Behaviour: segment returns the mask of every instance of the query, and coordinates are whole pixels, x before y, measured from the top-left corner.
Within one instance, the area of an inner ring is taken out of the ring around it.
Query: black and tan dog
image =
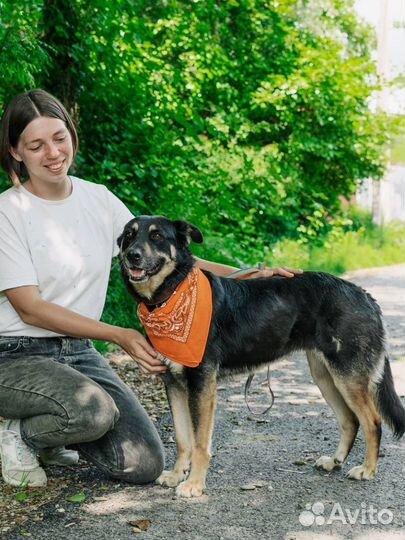
[[[170,369],[164,376],[176,431],[177,459],[173,470],[164,472],[157,481],[163,485],[177,487],[176,494],[183,497],[200,496],[204,489],[209,460],[216,402],[216,386],[219,375],[237,371],[252,371],[295,350],[305,350],[313,378],[336,415],[340,429],[340,442],[333,456],[322,456],[315,462],[318,468],[328,471],[338,468],[344,463],[351,449],[360,424],[364,432],[366,445],[364,462],[350,470],[348,476],[353,479],[371,479],[376,475],[381,433],[381,418],[388,424],[399,439],[405,432],[405,411],[395,391],[385,343],[385,333],[380,308],[370,295],[356,285],[325,273],[306,272],[293,278],[272,277],[249,280],[232,280],[205,273],[212,287],[212,318],[202,363],[196,369],[169,362]],[[192,271],[195,262],[189,248],[190,242],[202,243],[202,235],[198,229],[183,221],[171,221],[163,217],[140,216],[129,222],[119,240],[122,273],[129,290],[138,302],[145,302],[149,313],[166,301]]]

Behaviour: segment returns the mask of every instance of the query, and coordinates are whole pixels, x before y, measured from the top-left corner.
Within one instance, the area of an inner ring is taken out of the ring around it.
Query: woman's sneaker
[[[20,420],[7,420],[0,423],[0,454],[2,465],[2,475],[5,482],[13,486],[20,487],[28,486],[33,487],[39,487],[46,486],[47,482],[47,478],[45,472],[40,465],[35,451],[26,445],[21,437],[20,426]]]
[[[79,455],[77,451],[71,450],[64,447],[56,447],[54,448],[49,448],[43,449],[39,451],[39,458],[43,465],[71,466],[76,465],[79,460]]]

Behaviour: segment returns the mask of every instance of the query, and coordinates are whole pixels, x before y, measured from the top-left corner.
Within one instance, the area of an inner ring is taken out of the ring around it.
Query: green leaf
[[[29,494],[23,491],[19,492],[15,495],[15,500],[19,502],[24,502],[29,499]]]
[[[86,495],[83,492],[67,497],[66,498],[67,501],[73,503],[83,503],[86,499]]]

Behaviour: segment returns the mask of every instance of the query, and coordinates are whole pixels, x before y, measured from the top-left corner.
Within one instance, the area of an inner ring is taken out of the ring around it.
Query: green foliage
[[[45,46],[40,41],[40,24],[42,4],[42,0],[23,0],[16,2],[12,0],[0,0],[0,110],[2,111],[5,104],[16,94],[28,88],[37,86],[37,81],[41,74],[48,65],[48,58]],[[8,187],[8,181],[2,171],[0,171],[0,192]]]
[[[345,219],[327,235],[321,245],[316,245],[305,244],[288,240],[280,241],[268,255],[268,263],[274,266],[284,265],[287,260],[291,267],[324,271],[340,274],[350,270],[401,263],[405,261],[405,224],[398,222],[392,222],[382,227],[378,227],[372,223],[371,215],[355,207],[350,209]]]
[[[63,99],[77,121],[81,144],[75,172],[85,178],[108,185],[135,213],[158,213],[188,219],[201,229],[207,242],[196,251],[201,257],[241,265],[269,259],[282,246],[288,246],[293,258],[282,261],[291,264],[328,238],[331,244],[342,225],[340,198],[350,196],[364,177],[380,178],[384,170],[387,139],[385,119],[369,110],[367,101],[379,85],[370,51],[375,36],[355,16],[352,0],[232,0],[225,2],[210,0],[94,0],[88,3],[83,0],[0,0],[0,105],[19,90],[39,85]],[[124,292],[117,272],[113,272],[105,319],[132,326],[136,315]]]
[[[405,165],[405,116],[397,116],[392,119],[391,124],[391,129],[392,135],[390,148],[391,152],[390,158],[392,163],[396,165]]]
[[[192,12],[176,7],[181,19],[188,18],[187,26],[169,24],[175,15],[169,12],[160,26],[162,54],[172,59],[169,69],[179,66],[183,76],[177,79],[172,72],[164,89],[166,95],[172,95],[171,106],[181,111],[182,122],[175,131],[181,136],[174,142],[179,146],[175,160],[167,150],[161,154],[170,158],[160,167],[165,176],[158,205],[166,214],[173,208],[207,228],[229,235],[239,244],[245,256],[256,247],[258,235],[263,247],[281,236],[314,238],[328,223],[327,216],[336,211],[339,195],[350,195],[363,174],[377,176],[381,173],[381,138],[377,120],[368,111],[366,100],[371,90],[367,77],[371,77],[374,68],[364,51],[365,32],[354,24],[353,15],[344,10],[334,12],[335,39],[327,33],[332,20],[327,11],[320,13],[320,29],[312,23],[312,6],[299,2],[301,19],[297,25],[296,2],[284,1],[276,5],[271,2],[231,2],[216,8],[214,25],[207,24],[207,8],[200,2]],[[194,60],[192,77],[186,61],[191,55]]]
[[[329,0],[307,2],[292,0],[273,1],[259,0],[226,2],[142,1],[121,0],[117,2],[70,2],[70,17],[59,17],[57,31],[47,33],[52,61],[51,79],[43,79],[50,90],[75,102],[82,142],[78,172],[88,178],[105,183],[137,213],[160,213],[191,220],[210,236],[215,236],[220,257],[227,259],[255,258],[280,237],[313,241],[332,227],[330,219],[339,209],[339,196],[350,196],[363,177],[379,177],[383,171],[386,134],[380,118],[369,112],[367,101],[377,82],[369,51],[370,32],[355,19],[351,1]],[[51,4],[66,12],[65,0]],[[45,29],[49,26],[49,10],[45,11]],[[74,92],[70,89],[77,78]]]
[[[380,118],[369,111],[367,101],[377,81],[369,50],[372,33],[355,18],[351,0],[258,0],[222,2],[143,0],[94,1],[70,0],[23,2],[17,7],[2,0],[8,17],[4,28],[19,26],[31,34],[14,48],[17,31],[3,35],[3,65],[15,66],[3,74],[5,87],[18,71],[20,86],[41,85],[63,99],[79,122],[81,149],[76,171],[87,178],[105,183],[137,213],[162,213],[191,219],[210,235],[216,235],[226,258],[253,257],[280,237],[313,240],[330,228],[330,218],[339,208],[339,197],[351,195],[363,177],[380,177],[384,164],[381,149],[387,139]],[[6,60],[15,54],[26,59],[21,69]]]
[[[46,67],[48,58],[46,53],[46,49],[41,42],[39,29],[41,16],[42,0],[20,0],[16,2],[12,0],[0,0],[0,107],[16,94],[28,87],[36,86],[38,77]]]
[[[376,229],[369,238],[363,230],[348,232],[332,245],[324,248],[317,247],[312,250],[310,260],[310,268],[327,271],[339,274],[349,270],[354,270],[362,268],[383,266],[397,263],[401,263],[405,261],[405,242],[404,238],[405,230],[405,225],[398,223],[392,223],[380,229]]]

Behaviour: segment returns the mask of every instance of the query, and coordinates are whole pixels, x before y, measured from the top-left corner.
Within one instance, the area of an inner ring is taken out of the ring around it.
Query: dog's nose
[[[134,264],[139,262],[141,260],[142,256],[142,255],[141,251],[137,250],[132,250],[128,252],[127,251],[126,257],[129,262]]]

